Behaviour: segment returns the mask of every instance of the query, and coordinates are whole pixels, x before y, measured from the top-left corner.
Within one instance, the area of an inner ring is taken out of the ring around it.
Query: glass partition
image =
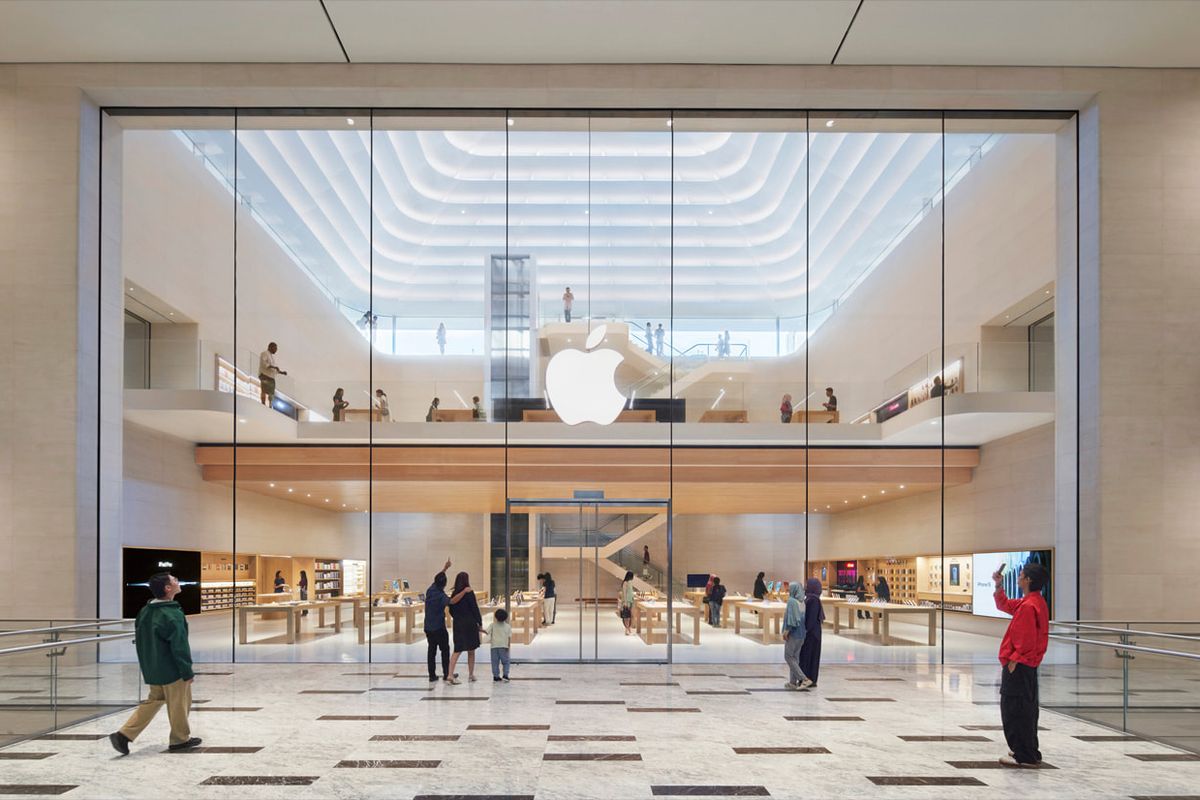
[[[1073,119],[1059,115],[820,111],[610,111],[323,109],[199,111],[173,118],[129,109],[107,120],[123,160],[105,197],[121,220],[117,268],[125,301],[105,330],[120,331],[123,434],[113,485],[120,527],[106,521],[103,600],[115,615],[137,613],[151,569],[185,572],[200,660],[422,662],[427,654],[426,594],[448,560],[448,590],[464,575],[486,627],[502,607],[520,630],[517,660],[780,662],[781,623],[791,587],[813,577],[823,584],[826,663],[929,663],[990,660],[1003,622],[991,609],[986,579],[998,565],[1050,564],[1058,603],[1074,578],[1074,383]]]

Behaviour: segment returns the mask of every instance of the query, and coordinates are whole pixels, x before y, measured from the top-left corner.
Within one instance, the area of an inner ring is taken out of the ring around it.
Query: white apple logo
[[[546,370],[546,387],[552,406],[562,421],[572,426],[588,420],[603,425],[612,423],[624,407],[626,399],[616,388],[614,374],[624,357],[612,349],[592,350],[603,341],[607,325],[601,325],[591,332],[586,341],[585,350],[564,349],[551,358]]]

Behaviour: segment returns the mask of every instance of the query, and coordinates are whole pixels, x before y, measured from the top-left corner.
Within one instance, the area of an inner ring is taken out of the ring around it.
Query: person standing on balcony
[[[825,410],[831,412],[836,412],[838,409],[838,401],[836,396],[832,387],[827,387],[825,391],[827,400],[822,404]]]
[[[654,335],[651,323],[647,322],[645,326],[646,350],[647,353],[653,355],[654,351],[653,338]]]
[[[191,691],[194,674],[188,635],[188,626],[180,604],[174,600],[181,590],[177,577],[165,572],[152,576],[148,583],[153,598],[138,613],[135,624],[135,643],[142,676],[149,688],[147,699],[138,705],[123,727],[109,736],[110,743],[122,755],[129,755],[129,746],[154,718],[163,706],[167,707],[170,724],[169,751],[189,750],[201,744],[201,739],[190,735],[188,716],[192,704]]]
[[[934,376],[933,384],[930,390],[930,399],[944,396],[945,387],[941,376]]]
[[[274,342],[270,342],[266,350],[260,354],[259,378],[261,387],[260,394],[260,402],[269,407],[273,406],[274,397],[276,390],[276,379],[278,375],[287,375],[287,372],[278,367],[275,360],[275,355],[278,350],[278,345]]]
[[[344,421],[344,411],[351,405],[348,401],[344,400],[344,388],[338,387],[335,392],[332,399],[332,415],[334,423]]]
[[[790,423],[791,421],[793,412],[792,397],[789,393],[785,393],[782,398],[780,407],[781,423]]]
[[[656,353],[657,356],[662,357],[663,355],[665,331],[663,326],[660,322],[654,332]]]
[[[486,414],[484,410],[479,396],[473,396],[472,401],[472,419],[478,421],[486,421]]]
[[[434,397],[427,412],[425,420],[427,422],[434,422],[434,413],[438,410],[440,403],[440,398]]]
[[[1037,732],[1039,713],[1038,669],[1048,646],[1048,607],[1041,592],[1048,580],[1047,570],[1042,565],[1030,562],[1024,566],[1018,578],[1018,586],[1024,595],[1019,599],[1009,599],[1003,588],[1003,568],[993,573],[995,604],[998,610],[1012,617],[1001,644],[999,654],[1002,670],[1000,691],[1003,731],[1011,753],[999,759],[1002,766],[1036,768],[1042,761]]]
[[[649,580],[650,575],[651,559],[650,553],[648,545],[644,545],[643,554],[643,578]]]
[[[381,422],[390,421],[390,411],[388,398],[383,389],[380,388],[375,390],[376,406],[379,413],[379,418]]]
[[[571,322],[572,309],[574,298],[574,296],[569,286],[567,286],[562,297],[564,322],[569,323]]]
[[[440,322],[436,334],[436,339],[440,350],[440,354],[444,355],[447,341],[447,334],[444,322]]]

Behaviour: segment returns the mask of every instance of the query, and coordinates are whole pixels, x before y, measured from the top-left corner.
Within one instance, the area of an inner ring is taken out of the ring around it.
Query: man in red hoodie
[[[1023,596],[1019,599],[1009,599],[1002,588],[1003,574],[999,570],[992,575],[995,585],[994,599],[997,609],[1012,616],[1000,647],[999,658],[1002,665],[1001,696],[1001,713],[1004,733],[1010,750],[1010,754],[1000,759],[1000,764],[1011,767],[1037,768],[1042,760],[1037,733],[1039,710],[1037,669],[1047,649],[1049,612],[1041,591],[1048,581],[1048,571],[1041,564],[1027,563],[1018,578],[1018,584]]]

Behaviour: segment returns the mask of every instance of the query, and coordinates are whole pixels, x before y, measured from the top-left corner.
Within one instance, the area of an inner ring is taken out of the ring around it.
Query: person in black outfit
[[[480,647],[480,634],[483,630],[481,613],[474,592],[470,586],[469,577],[466,572],[460,572],[456,577],[453,592],[450,598],[450,611],[453,622],[453,634],[454,650],[450,664],[451,677],[446,678],[448,683],[455,684],[460,683],[452,674],[462,651],[467,653],[468,667],[468,681],[475,681],[475,651]]]
[[[854,593],[858,595],[861,602],[866,602],[866,590],[864,578],[860,575],[858,577],[853,589]],[[867,619],[869,615],[861,609],[856,609],[856,617],[859,619]]]
[[[543,589],[543,625],[553,625],[556,614],[556,601],[555,582],[549,572],[538,574],[537,578],[542,581]]]
[[[827,400],[821,404],[826,411],[836,412],[838,408],[838,401],[836,396],[832,387],[827,387],[825,391]]]
[[[809,690],[817,688],[821,649],[822,622],[825,618],[820,597],[822,589],[820,579],[813,577],[806,582],[805,595],[805,638],[799,656],[799,664],[803,673],[812,683]]]
[[[288,589],[285,578],[284,580],[281,570],[276,570],[273,583],[274,585],[274,593],[285,593]]]
[[[891,601],[890,588],[884,577],[880,575],[877,580],[875,587],[876,598],[887,603]]]
[[[753,598],[760,600],[766,599],[767,589],[764,579],[765,573],[760,571],[756,577],[753,589]]]
[[[451,675],[449,664],[450,658],[449,635],[445,621],[445,611],[450,601],[444,590],[447,583],[446,571],[451,565],[449,558],[441,571],[435,575],[433,582],[425,592],[425,607],[423,628],[427,639],[427,663],[430,683],[437,682],[436,657],[440,649],[443,677],[449,682]]]
[[[727,591],[726,587],[721,584],[719,577],[714,577],[712,589],[709,598],[710,622],[714,627],[720,627],[721,623],[721,619],[722,603]]]
[[[940,376],[934,376],[933,384],[930,390],[930,398],[943,397],[945,392],[944,382]]]

